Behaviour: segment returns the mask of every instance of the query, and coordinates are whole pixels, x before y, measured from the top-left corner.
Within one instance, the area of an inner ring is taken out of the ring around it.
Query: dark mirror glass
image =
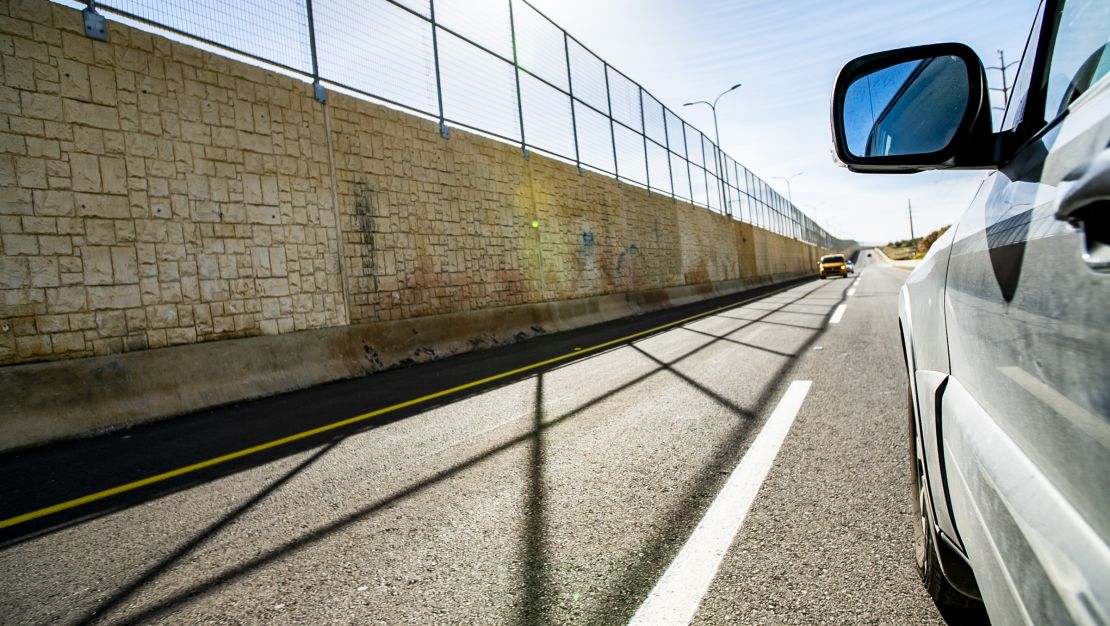
[[[884,68],[857,78],[847,89],[842,111],[842,120],[848,152],[856,158],[926,154],[944,150],[957,131],[969,105],[970,93],[967,67],[961,58],[949,55],[908,62]]]

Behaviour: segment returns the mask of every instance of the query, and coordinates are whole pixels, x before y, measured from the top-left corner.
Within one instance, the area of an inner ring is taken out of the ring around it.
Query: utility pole
[[[907,205],[909,218],[909,222],[911,237],[911,242],[915,239],[913,223],[912,210],[912,205],[910,200],[908,198]]]
[[[1002,77],[1002,88],[989,88],[993,91],[1001,91],[1003,96],[1003,101],[1004,105],[1001,107],[992,107],[998,109],[1005,110],[1005,105],[1008,101],[1009,91],[1009,87],[1007,83],[1007,77],[1006,72],[1009,67],[1018,61],[1013,61],[1009,64],[1005,64],[1004,51],[1000,49],[997,50],[1001,65],[989,67],[986,69],[1000,70]]]

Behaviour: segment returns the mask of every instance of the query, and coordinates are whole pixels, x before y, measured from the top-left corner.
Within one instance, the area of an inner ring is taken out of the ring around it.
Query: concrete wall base
[[[235,402],[240,402],[367,374],[394,367],[511,343],[531,336],[563,331],[712,298],[801,277],[801,273],[776,275],[424,317],[387,322],[327,328],[279,335],[225,340],[106,356],[0,367],[0,452],[103,432]]]

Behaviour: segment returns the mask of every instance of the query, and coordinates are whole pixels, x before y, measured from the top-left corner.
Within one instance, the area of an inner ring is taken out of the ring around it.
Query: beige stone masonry
[[[811,247],[657,194],[535,154],[526,159],[517,147],[456,130],[444,141],[435,123],[334,92],[324,107],[303,82],[109,21],[108,43],[85,37],[80,12],[42,0],[0,0],[0,365],[103,355],[217,340],[440,315],[813,270],[817,252]]]

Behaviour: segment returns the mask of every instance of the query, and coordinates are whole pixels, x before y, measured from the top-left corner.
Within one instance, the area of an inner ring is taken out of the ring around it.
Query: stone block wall
[[[812,270],[817,252],[809,246],[591,172],[580,175],[573,166],[457,129],[444,141],[435,123],[334,92],[326,106],[316,102],[306,83],[112,22],[107,43],[86,38],[80,12],[42,0],[0,0],[0,364],[111,354],[222,339],[340,326]]]
[[[4,71],[0,87],[0,363],[106,354],[255,334],[273,334],[345,323],[323,118],[304,83],[112,23],[107,44],[84,36],[80,12],[41,1],[0,2],[0,51]]]

